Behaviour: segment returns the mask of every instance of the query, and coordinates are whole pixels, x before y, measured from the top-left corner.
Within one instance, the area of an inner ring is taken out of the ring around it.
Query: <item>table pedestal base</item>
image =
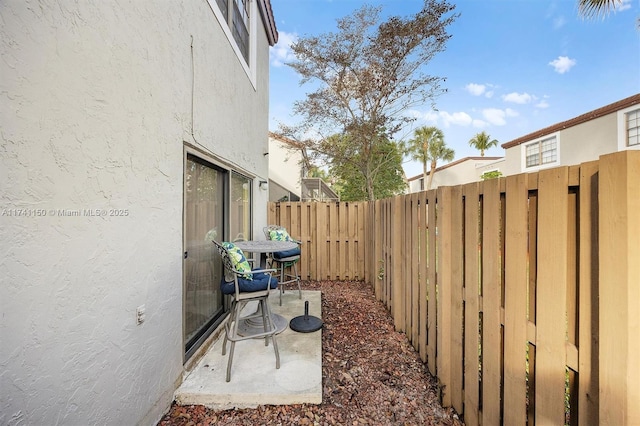
[[[263,321],[261,316],[259,316],[254,318],[244,319],[241,318],[238,327],[238,335],[243,336],[247,336],[253,334],[258,334],[264,332],[264,326]],[[283,316],[276,314],[272,313],[271,317],[277,329],[276,334],[283,332],[288,326],[288,322]]]

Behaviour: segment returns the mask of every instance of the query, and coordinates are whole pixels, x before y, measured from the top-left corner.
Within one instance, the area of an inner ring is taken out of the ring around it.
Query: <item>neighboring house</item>
[[[581,115],[534,132],[501,145],[505,150],[505,157],[468,157],[437,168],[433,178],[432,187],[457,185],[480,180],[483,173],[491,171],[500,171],[503,176],[536,171],[543,169],[567,165],[576,165],[584,162],[596,160],[602,155],[629,149],[640,149],[640,93]],[[425,190],[428,176],[419,175],[409,179],[409,191],[414,192]]]
[[[269,201],[299,201],[301,192],[301,180],[303,176],[303,160],[301,148],[297,142],[269,132]]]
[[[441,186],[449,186],[458,185],[481,180],[482,174],[489,171],[501,171],[502,164],[504,160],[503,157],[466,157],[436,168],[431,186],[431,190]],[[408,179],[409,187],[409,193],[418,192],[426,190],[428,183],[429,171],[425,177],[421,174]]]
[[[327,183],[320,178],[309,178],[304,167],[303,151],[304,147],[299,143],[291,139],[269,132],[269,200],[274,202],[283,201],[339,201],[339,197]]]
[[[504,174],[509,175],[566,165],[574,165],[598,159],[600,155],[631,149],[640,149],[640,93],[616,102],[540,130],[503,144],[505,155]]]
[[[170,405],[174,392],[201,345],[226,316],[219,289],[220,265],[212,261],[211,239],[260,236],[267,217],[267,191],[260,189],[260,181],[268,180],[267,136],[268,130],[269,46],[275,44],[278,36],[269,0],[183,0],[147,2],[9,0],[0,2],[0,76],[0,126],[2,135],[0,165],[0,236],[2,243],[0,297],[0,424],[154,425]]]

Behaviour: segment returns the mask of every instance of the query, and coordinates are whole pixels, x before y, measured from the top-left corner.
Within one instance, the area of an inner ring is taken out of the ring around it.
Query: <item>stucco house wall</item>
[[[286,193],[292,193],[300,197],[301,193],[302,161],[302,155],[300,150],[294,150],[290,149],[290,144],[275,137],[271,134],[269,137],[269,162],[270,196],[270,201],[277,201]]]
[[[268,39],[257,10],[257,2],[251,2],[255,38],[251,52],[253,66],[249,70],[239,59],[208,1],[180,0],[168,2],[7,0],[0,3],[0,126],[1,146],[0,237],[3,243],[0,259],[0,425],[49,424],[92,425],[154,424],[169,405],[183,375],[184,347],[182,328],[183,173],[186,147],[208,153],[234,169],[254,178],[254,234],[266,224],[266,192],[258,190],[258,181],[268,177],[268,161],[265,155],[268,126]],[[136,326],[136,308],[145,305],[145,322]]]
[[[480,178],[484,171],[500,169],[502,157],[466,157],[436,168],[430,189],[434,189],[440,186],[449,186],[458,185],[481,180]],[[422,188],[426,189],[429,177],[422,174],[409,179],[409,189],[411,193],[422,191]],[[423,178],[425,183],[421,185]]]

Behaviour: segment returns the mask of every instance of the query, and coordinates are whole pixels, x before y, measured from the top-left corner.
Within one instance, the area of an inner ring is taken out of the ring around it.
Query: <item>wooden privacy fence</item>
[[[365,279],[392,314],[396,328],[404,332],[441,385],[442,402],[463,414],[466,425],[580,424],[640,425],[640,151],[626,151],[601,157],[598,161],[417,193],[368,203],[270,203],[268,221],[283,225],[303,241],[302,277],[308,279]]]
[[[286,227],[291,236],[302,241],[301,260],[298,267],[302,279],[319,280],[363,280],[365,268],[365,221],[366,203],[283,202],[278,203],[269,203],[268,212],[268,224],[278,224]]]

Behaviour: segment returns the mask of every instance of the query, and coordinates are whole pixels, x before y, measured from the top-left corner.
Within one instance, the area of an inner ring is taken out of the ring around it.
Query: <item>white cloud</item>
[[[508,108],[504,110],[492,108],[482,110],[483,119],[479,118],[473,118],[470,114],[461,111],[452,113],[444,111],[434,111],[420,112],[416,110],[409,111],[409,115],[419,119],[423,120],[431,125],[447,128],[454,126],[466,127],[471,126],[475,128],[484,128],[490,125],[496,125],[501,126],[506,124],[506,118],[518,116],[518,112],[512,109]]]
[[[623,0],[619,3],[616,3],[615,10],[618,11],[622,11],[630,9],[632,8],[631,0]]]
[[[470,83],[465,86],[465,90],[466,90],[471,94],[475,96],[479,96],[483,95],[488,98],[492,98],[494,91],[488,89],[494,86],[490,85],[480,84]]]
[[[421,112],[414,110],[409,111],[409,115],[418,119],[424,120],[426,122],[433,125],[440,125],[444,127],[450,127],[451,125],[468,126],[474,122],[470,115],[464,112],[457,112],[451,113],[444,111],[433,111]]]
[[[535,105],[536,108],[543,109],[548,108],[549,106],[548,102],[545,100],[543,100],[541,101]]]
[[[504,110],[492,108],[482,110],[482,114],[485,120],[491,124],[498,126],[502,126],[506,124],[506,120],[505,117],[509,116],[509,117],[518,115],[516,111],[509,109]]]
[[[269,52],[271,64],[276,67],[283,66],[285,62],[292,61],[294,57],[291,51],[291,44],[297,41],[298,37],[296,33],[288,33],[283,31],[279,31],[278,39],[278,43],[270,48]]]
[[[562,28],[565,24],[566,23],[566,19],[562,16],[554,18],[553,23],[553,27],[554,29],[558,29]]]
[[[475,96],[479,96],[483,94],[486,89],[486,85],[471,83],[464,87],[468,92]]]
[[[513,92],[506,95],[501,96],[505,102],[510,102],[518,104],[526,104],[530,102],[535,98],[531,95],[527,93],[521,93]]]
[[[563,74],[569,71],[576,63],[576,59],[571,59],[566,56],[559,56],[558,58],[548,63],[560,74]]]
[[[454,125],[467,126],[472,123],[472,119],[470,115],[464,112],[455,112],[451,114],[447,112],[441,111],[439,115],[443,122],[444,127],[448,127],[453,124]]]

